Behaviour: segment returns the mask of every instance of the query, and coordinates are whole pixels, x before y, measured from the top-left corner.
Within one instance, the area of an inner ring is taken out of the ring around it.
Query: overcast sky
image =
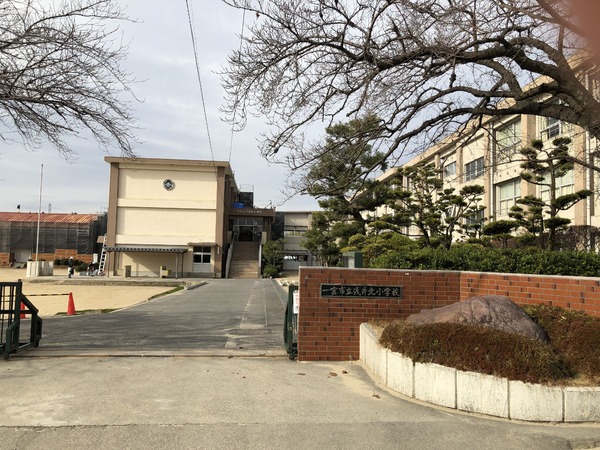
[[[131,40],[126,66],[140,82],[133,86],[135,94],[144,101],[134,107],[141,129],[136,133],[141,143],[134,146],[139,157],[211,160],[211,155],[195,66],[185,0],[170,1],[120,0],[127,8],[127,15],[139,23],[123,25],[124,37]],[[0,211],[11,212],[21,205],[21,212],[38,212],[41,164],[43,164],[42,211],[58,213],[94,213],[107,210],[109,165],[104,162],[105,153],[92,141],[74,139],[69,141],[72,148],[79,156],[75,162],[67,163],[50,144],[35,152],[27,151],[19,144],[0,143]],[[196,39],[214,160],[229,160],[231,133],[229,125],[223,122],[219,110],[224,105],[224,93],[217,71],[223,66],[230,51],[238,48],[243,14],[225,5],[218,0],[190,0],[193,10]],[[308,197],[296,197],[283,204],[285,196],[280,192],[287,174],[284,167],[269,164],[259,155],[257,141],[264,128],[260,120],[253,120],[245,130],[234,134],[231,161],[237,183],[243,188],[253,189],[256,207],[267,207],[271,204],[279,210],[317,210],[317,202]],[[110,156],[120,156],[116,149]]]

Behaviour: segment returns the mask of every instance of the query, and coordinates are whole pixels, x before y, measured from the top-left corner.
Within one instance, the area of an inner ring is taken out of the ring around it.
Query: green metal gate
[[[11,353],[15,353],[20,350],[32,347],[37,347],[41,339],[42,327],[42,320],[38,315],[38,310],[26,297],[22,292],[22,281],[16,282],[0,282],[0,349],[3,359],[8,359]],[[29,335],[21,340],[21,332],[22,326],[24,332],[27,325],[30,325]]]

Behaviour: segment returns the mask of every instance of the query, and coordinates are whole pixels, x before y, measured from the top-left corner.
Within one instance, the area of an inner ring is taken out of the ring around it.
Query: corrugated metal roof
[[[46,213],[42,213],[40,216],[40,222],[45,223],[68,224],[88,224],[94,222],[99,217],[95,214],[68,214]],[[38,213],[0,212],[0,222],[38,223]]]

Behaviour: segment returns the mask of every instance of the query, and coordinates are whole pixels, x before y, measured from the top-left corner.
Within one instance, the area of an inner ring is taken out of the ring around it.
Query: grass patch
[[[600,319],[581,312],[543,306],[526,307],[526,311],[548,334],[550,342],[546,344],[516,334],[481,326],[456,323],[446,323],[415,325],[398,320],[385,326],[381,334],[380,343],[394,352],[399,352],[417,362],[434,363],[466,371],[471,371],[530,383],[600,385]]]
[[[174,288],[169,290],[162,293],[157,294],[152,296],[148,298],[148,300],[152,300],[158,298],[174,293],[180,291],[184,289],[184,286],[178,286]]]
[[[106,308],[104,309],[90,309],[77,311],[75,315],[92,314],[103,314],[112,312],[121,309],[119,308]],[[65,316],[68,314],[65,312],[59,312],[54,315],[58,316]]]

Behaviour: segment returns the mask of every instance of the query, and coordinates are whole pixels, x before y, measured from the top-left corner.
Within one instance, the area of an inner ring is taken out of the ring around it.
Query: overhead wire
[[[228,162],[231,162],[234,134],[234,129],[237,112],[237,100],[238,100],[237,96],[234,105],[232,121],[231,131],[230,144]],[[242,21],[241,28],[240,38],[239,51],[241,54],[242,48],[244,35],[245,21],[246,9],[243,9]]]
[[[202,106],[204,115],[208,142],[215,175],[218,181],[218,170],[215,159],[214,154],[208,118],[204,93],[200,69],[194,26],[193,14],[189,0],[186,0],[186,6],[191,39],[194,56],[197,78],[200,90]],[[224,202],[224,194],[221,190],[217,188],[217,192],[221,202]]]
[[[193,17],[193,13],[192,13],[189,0],[186,0],[186,5],[189,25],[194,56],[197,78],[199,85],[203,110],[205,121],[206,128],[209,147],[213,164],[215,161],[210,130],[209,123],[207,114],[206,105],[200,69],[198,55],[195,32],[194,33]]]

